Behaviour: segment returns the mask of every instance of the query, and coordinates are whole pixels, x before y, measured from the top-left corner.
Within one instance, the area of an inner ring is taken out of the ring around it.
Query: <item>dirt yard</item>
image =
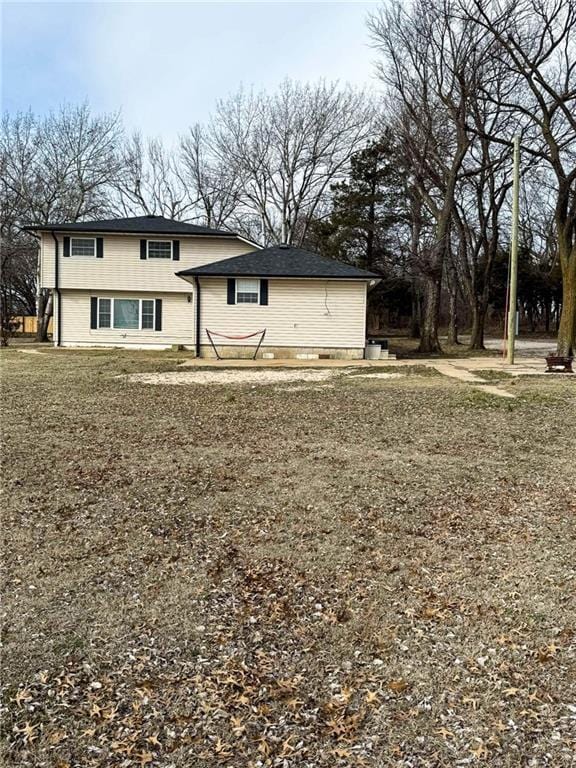
[[[178,353],[46,350],[39,354],[2,352],[4,501],[3,764],[12,768],[180,768],[445,767],[479,765],[536,768],[576,765],[576,381],[559,377],[504,378],[497,384],[517,396],[506,400],[419,366],[405,368],[401,377],[375,378],[351,373],[297,382],[154,385],[128,379],[124,375],[177,371]]]

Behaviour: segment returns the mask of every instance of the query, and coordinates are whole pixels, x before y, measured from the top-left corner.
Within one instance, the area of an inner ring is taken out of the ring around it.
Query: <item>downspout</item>
[[[199,277],[195,274],[194,280],[196,304],[195,311],[196,309],[195,322],[195,345],[196,357],[200,358],[200,342],[201,338],[200,321],[201,298]]]
[[[57,323],[56,346],[61,347],[61,295],[59,287],[59,242],[52,229],[51,233],[55,243],[55,260],[54,281],[55,283],[54,290],[57,296]]]

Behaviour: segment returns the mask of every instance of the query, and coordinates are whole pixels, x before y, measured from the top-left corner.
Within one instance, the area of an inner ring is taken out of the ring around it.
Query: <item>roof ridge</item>
[[[179,276],[184,277],[193,275],[241,277],[247,276],[258,277],[295,277],[337,279],[356,279],[365,280],[380,279],[380,276],[374,273],[297,246],[282,248],[279,244],[266,248],[253,251],[177,272]]]
[[[71,222],[53,222],[41,224],[31,224],[23,228],[27,231],[95,232],[127,234],[184,235],[201,235],[223,237],[238,237],[239,235],[235,232],[177,220],[153,214],[144,214],[140,216],[122,217]]]

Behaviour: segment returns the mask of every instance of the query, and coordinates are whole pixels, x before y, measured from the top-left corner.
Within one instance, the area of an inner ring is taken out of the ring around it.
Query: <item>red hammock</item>
[[[233,335],[212,331],[206,328],[206,332],[217,359],[219,360],[223,359],[219,354],[212,337],[216,336],[231,340],[245,340],[260,335],[260,338],[257,345],[252,359],[256,359],[257,354],[264,339],[266,329],[243,335]]]
[[[265,329],[260,331],[255,332],[250,334],[242,335],[229,335],[207,329],[206,330],[207,334],[212,334],[210,335],[218,336],[232,340],[241,340],[253,337],[261,333],[265,333]]]

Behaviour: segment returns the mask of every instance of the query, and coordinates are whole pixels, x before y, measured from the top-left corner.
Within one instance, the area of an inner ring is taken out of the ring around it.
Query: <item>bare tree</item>
[[[421,0],[409,9],[396,2],[383,8],[369,18],[369,27],[374,45],[385,57],[378,67],[379,75],[388,88],[389,102],[396,119],[396,129],[403,142],[404,161],[411,172],[410,185],[434,220],[434,232],[428,243],[421,242],[418,251],[418,267],[424,283],[424,305],[419,349],[423,352],[440,352],[438,333],[443,270],[450,249],[450,234],[457,181],[471,142],[467,121],[469,95],[475,87],[481,54],[478,37],[469,24],[462,23],[456,18],[449,0]]]
[[[489,302],[492,274],[498,252],[504,247],[501,235],[503,209],[511,184],[512,149],[508,144],[491,142],[489,134],[509,131],[510,117],[499,103],[494,103],[483,98],[481,88],[469,94],[469,126],[474,136],[460,174],[456,192],[454,210],[455,236],[459,243],[453,250],[455,267],[463,293],[469,304],[472,321],[470,349],[484,349],[484,329]],[[486,56],[481,64],[481,82],[483,88],[490,87],[492,94],[517,86],[517,80],[497,63]]]
[[[94,218],[110,212],[109,187],[119,170],[118,144],[122,132],[118,115],[93,116],[87,104],[78,107],[66,106],[40,120],[30,112],[3,116],[0,137],[1,198],[3,211],[10,211],[10,221],[5,223],[3,238],[8,236],[13,248],[16,239],[21,238],[19,248],[26,246],[28,255],[21,262],[22,268],[35,271],[25,277],[28,283],[35,282],[36,250],[31,239],[22,233],[22,226],[32,223],[40,224]],[[37,298],[38,338],[45,341],[51,309],[49,292],[39,290]]]
[[[139,133],[134,133],[122,146],[120,154],[120,165],[119,172],[114,182],[118,197],[116,205],[117,212],[124,216],[148,214],[159,215],[174,219],[189,220],[197,217],[198,196],[194,187],[187,183],[178,156],[166,149],[159,139],[143,139]]]
[[[555,181],[554,219],[563,284],[562,312],[558,331],[558,353],[564,355],[572,354],[576,345],[576,0],[461,0],[462,16],[488,36],[492,43],[492,55],[498,58],[521,79],[524,87],[500,93],[483,92],[486,98],[498,103],[516,117],[518,125],[523,129],[522,149],[524,156],[532,157],[551,168]],[[498,132],[489,137],[495,142],[506,141],[507,137]]]
[[[339,88],[337,84],[302,84],[286,80],[274,94],[241,92],[226,100],[220,101],[208,129],[208,142],[215,157],[229,168],[241,193],[240,201],[251,214],[260,218],[261,241],[302,242],[316,210],[332,183],[340,179],[346,170],[351,156],[373,135],[373,107],[365,93],[356,91],[349,87]]]
[[[241,205],[241,183],[230,163],[212,153],[205,134],[205,129],[200,125],[191,127],[186,135],[181,138],[180,147],[180,162],[182,166],[182,175],[186,182],[195,192],[198,214],[205,225],[210,227],[221,228],[231,223],[240,224],[238,216]]]

